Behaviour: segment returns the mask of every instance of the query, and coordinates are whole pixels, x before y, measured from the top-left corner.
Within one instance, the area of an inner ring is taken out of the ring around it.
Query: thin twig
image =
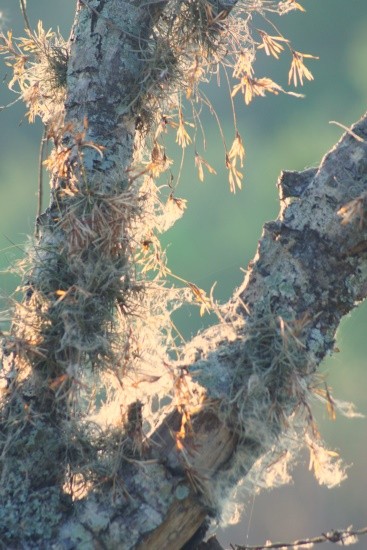
[[[267,543],[264,545],[251,546],[231,545],[231,549],[235,550],[255,550],[282,549],[298,547],[313,544],[325,542],[336,543],[340,543],[344,544],[347,540],[349,545],[358,542],[357,535],[367,534],[367,526],[359,530],[353,530],[348,528],[344,530],[333,530],[316,537],[297,540],[290,543],[283,542],[271,543]],[[356,540],[351,540],[353,536]]]
[[[5,105],[1,105],[0,108],[0,113],[3,110],[13,106],[14,105],[18,102],[22,100],[22,96],[19,96],[18,98],[11,102]]]
[[[30,34],[33,35],[33,33],[30,24],[27,14],[26,9],[26,0],[20,0],[20,6],[22,13],[24,19],[25,25]]]
[[[42,209],[43,197],[43,162],[45,145],[47,142],[47,129],[45,125],[44,128],[40,144],[39,155],[38,178],[38,200],[36,221],[35,232],[35,236],[37,239],[39,230],[38,227],[38,221],[41,214]]]
[[[348,134],[355,138],[356,140],[362,143],[366,141],[361,137],[351,130],[351,128],[344,125],[343,124],[336,121],[329,121],[330,124],[334,124],[340,127],[345,130]]]

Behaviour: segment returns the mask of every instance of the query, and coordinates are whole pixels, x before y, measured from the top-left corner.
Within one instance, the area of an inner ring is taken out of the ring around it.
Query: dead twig
[[[357,530],[353,530],[351,527],[344,530],[333,530],[316,537],[297,540],[289,543],[285,542],[278,542],[274,543],[268,542],[264,545],[250,546],[246,545],[244,546],[235,544],[230,546],[234,550],[258,550],[279,549],[296,548],[303,546],[325,542],[346,544],[344,543],[355,544],[358,540],[358,536],[367,533],[367,527]]]

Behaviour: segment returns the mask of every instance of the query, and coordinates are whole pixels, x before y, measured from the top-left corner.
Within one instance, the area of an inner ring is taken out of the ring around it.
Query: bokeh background
[[[319,56],[319,61],[305,60],[316,80],[304,86],[305,100],[282,95],[259,98],[247,107],[241,98],[236,99],[238,124],[247,152],[243,190],[234,195],[229,192],[222,145],[215,119],[203,113],[208,145],[206,153],[199,151],[218,172],[218,176],[207,176],[203,184],[198,181],[193,161],[194,151],[188,148],[176,195],[188,200],[187,214],[163,239],[172,271],[208,291],[216,280],[215,296],[224,302],[240,282],[245,268],[254,254],[263,223],[277,216],[278,203],[275,183],[281,169],[295,170],[317,165],[323,154],[340,138],[341,130],[328,122],[334,120],[349,125],[359,118],[367,107],[367,0],[300,0],[307,12],[296,12],[272,19],[297,50]],[[219,532],[221,543],[262,544],[266,539],[287,541],[353,525],[357,528],[367,525],[367,419],[348,420],[341,417],[332,422],[324,409],[315,405],[314,412],[319,422],[320,431],[331,449],[337,450],[348,465],[348,478],[340,487],[330,490],[318,486],[308,469],[307,456],[303,456],[294,471],[294,484],[249,498],[241,524]],[[33,233],[37,188],[38,154],[41,131],[40,123],[28,126],[21,104],[0,112],[0,280],[2,304],[5,308],[19,281],[11,271],[17,259],[21,257],[29,234]],[[339,353],[325,361],[322,370],[337,397],[354,402],[361,413],[367,414],[367,336],[367,304],[361,304],[342,324],[338,333]],[[75,0],[28,0],[28,13],[34,27],[41,18],[45,27],[59,28],[65,37],[69,34],[75,7]],[[234,138],[227,86],[223,78],[219,89],[214,82],[206,89],[220,117],[228,143]],[[269,76],[286,88],[290,58],[284,53],[280,61],[267,58],[263,52],[257,59],[257,76]],[[3,30],[12,28],[15,36],[22,33],[22,23],[17,0],[0,0],[1,23]],[[196,310],[186,308],[176,315],[175,321],[186,338],[215,319],[201,318]],[[7,67],[0,63],[0,106],[14,99],[6,87]],[[353,548],[360,550],[367,548],[367,535]],[[262,21],[255,21],[256,26],[275,34]],[[0,317],[1,325],[6,326],[6,313]],[[169,150],[179,160],[180,151]],[[319,544],[321,550],[330,544]]]

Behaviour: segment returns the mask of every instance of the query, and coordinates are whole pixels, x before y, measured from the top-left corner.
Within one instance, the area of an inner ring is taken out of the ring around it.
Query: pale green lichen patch
[[[176,498],[179,500],[183,500],[189,496],[190,491],[187,485],[182,483],[180,483],[176,488],[174,493]]]
[[[82,523],[85,523],[88,527],[93,533],[98,533],[107,527],[110,521],[110,516],[104,510],[99,508],[96,502],[90,500],[86,505],[81,516]]]
[[[94,537],[92,532],[83,526],[79,523],[74,523],[73,521],[69,521],[64,524],[60,532],[60,537],[61,543],[55,546],[55,550],[63,550],[63,540],[65,543],[81,550],[90,550],[94,545]]]

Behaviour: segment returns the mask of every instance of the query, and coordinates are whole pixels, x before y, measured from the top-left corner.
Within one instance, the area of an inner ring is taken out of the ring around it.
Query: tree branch
[[[306,428],[313,430],[313,421],[308,404],[308,395],[315,383],[314,376],[317,366],[333,346],[335,333],[341,318],[366,296],[365,252],[355,252],[355,248],[366,236],[359,216],[344,225],[338,212],[352,200],[357,200],[364,192],[367,169],[367,116],[353,127],[353,132],[364,139],[363,144],[348,134],[325,156],[318,170],[308,170],[304,174],[284,172],[278,182],[282,203],[279,219],[265,225],[255,259],[251,264],[243,284],[235,294],[226,308],[225,322],[204,332],[188,345],[185,366],[196,381],[205,388],[207,403],[193,421],[194,441],[200,441],[190,455],[190,468],[202,482],[205,496],[212,495],[216,505],[239,480],[247,475],[259,457],[269,457],[260,465],[258,475],[262,476],[264,468],[284,455],[284,446],[290,450],[292,438],[286,437],[291,425],[296,424],[295,413],[306,416],[295,445],[300,445]],[[215,422],[205,424],[205,412],[208,406],[225,425],[218,432]],[[336,404],[326,391],[324,401],[332,407]],[[223,463],[221,453],[227,448]],[[169,418],[166,430],[171,433]],[[169,541],[170,529],[164,533]],[[292,188],[295,195],[288,201]],[[241,328],[241,316],[246,321]],[[154,540],[152,534],[146,541]],[[317,452],[310,442],[311,450]],[[206,437],[203,441],[201,429]]]

